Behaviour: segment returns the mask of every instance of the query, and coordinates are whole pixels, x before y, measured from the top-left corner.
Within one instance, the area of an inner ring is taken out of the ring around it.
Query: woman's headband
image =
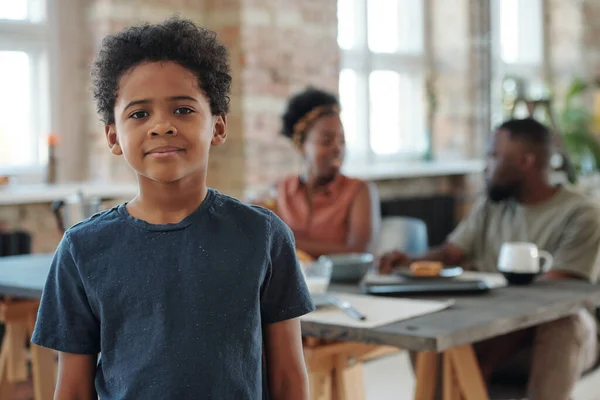
[[[293,127],[292,139],[296,146],[300,147],[305,138],[306,132],[308,128],[315,120],[324,115],[331,114],[340,114],[340,109],[339,105],[335,104],[329,104],[315,107],[301,118],[298,121]]]

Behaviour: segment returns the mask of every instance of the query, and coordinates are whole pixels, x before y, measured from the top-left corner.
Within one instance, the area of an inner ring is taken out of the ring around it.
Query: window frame
[[[430,71],[432,66],[431,58],[431,39],[429,19],[431,18],[431,9],[430,0],[421,0],[422,14],[422,47],[418,53],[404,52],[400,50],[393,53],[375,53],[368,46],[368,0],[352,0],[355,5],[354,22],[355,46],[350,49],[339,47],[340,53],[340,71],[351,70],[356,74],[357,86],[356,90],[357,102],[356,128],[357,132],[357,142],[355,148],[349,149],[347,154],[348,162],[368,165],[398,161],[414,161],[421,160],[427,151],[426,149],[422,152],[411,152],[401,151],[385,155],[376,153],[371,146],[371,130],[370,126],[371,108],[369,93],[370,89],[369,78],[371,72],[379,70],[386,70],[421,78],[420,82],[423,92],[422,124],[424,128],[422,134],[427,141],[426,111],[427,107],[425,95],[426,71]]]
[[[31,106],[34,117],[31,135],[35,134],[34,146],[31,150],[37,162],[28,165],[14,166],[0,164],[0,175],[7,175],[17,179],[17,182],[21,180],[28,182],[39,182],[43,180],[47,166],[47,151],[44,138],[48,133],[52,124],[50,86],[53,74],[53,65],[52,42],[54,38],[54,24],[49,11],[55,4],[53,0],[44,0],[43,8],[46,12],[43,20],[39,21],[35,19],[19,20],[0,19],[0,51],[21,51],[28,54],[31,64],[31,83],[32,101]],[[34,4],[36,0],[30,0],[30,4]]]
[[[547,29],[545,15],[547,5],[545,0],[539,0],[539,14],[534,17],[539,19],[538,43],[536,45],[538,48],[540,56],[538,62],[534,63],[522,62],[507,62],[502,59],[501,39],[500,0],[491,0],[490,9],[491,39],[491,56],[492,60],[491,67],[492,71],[491,110],[490,121],[491,119],[492,129],[508,117],[504,113],[502,102],[502,85],[505,78],[511,76],[517,77],[524,80],[527,85],[527,83],[545,81],[547,76],[547,59],[548,55],[547,40]],[[529,9],[530,14],[519,18],[518,24],[522,24],[526,21],[530,21],[534,16]],[[519,0],[519,11],[523,12],[523,0]],[[524,41],[519,38],[520,43]]]

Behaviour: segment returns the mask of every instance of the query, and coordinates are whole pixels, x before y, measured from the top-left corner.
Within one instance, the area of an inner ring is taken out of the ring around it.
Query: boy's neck
[[[159,224],[178,223],[194,212],[202,203],[206,197],[208,190],[206,184],[206,178],[205,174],[195,174],[175,182],[163,183],[152,181],[144,177],[138,177],[139,193],[137,197],[127,204],[127,209],[130,215],[134,217],[145,221],[152,224]]]

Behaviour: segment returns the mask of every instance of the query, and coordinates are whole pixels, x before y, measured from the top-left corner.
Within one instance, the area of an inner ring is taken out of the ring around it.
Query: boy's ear
[[[213,135],[211,142],[211,146],[218,146],[222,144],[226,141],[227,135],[226,129],[227,125],[227,117],[224,115],[214,116]]]
[[[118,144],[118,139],[115,127],[115,124],[105,125],[105,131],[106,137],[109,147],[111,151],[114,155],[123,155],[122,150],[119,143]]]

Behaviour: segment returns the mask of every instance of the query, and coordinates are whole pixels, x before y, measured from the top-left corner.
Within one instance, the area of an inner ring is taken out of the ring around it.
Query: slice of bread
[[[310,255],[303,251],[299,249],[296,249],[296,253],[298,258],[300,262],[313,262],[314,260]]]
[[[439,276],[443,266],[442,262],[432,261],[414,261],[410,266],[411,271],[414,276],[423,276],[430,277]]]

